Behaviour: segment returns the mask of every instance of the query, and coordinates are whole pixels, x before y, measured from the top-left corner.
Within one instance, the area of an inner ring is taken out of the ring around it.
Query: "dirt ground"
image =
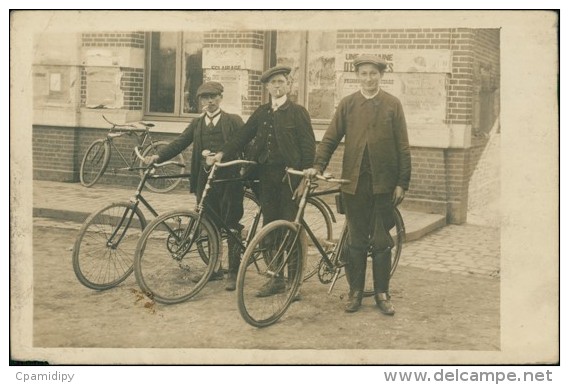
[[[272,326],[261,329],[254,328],[243,321],[238,312],[235,292],[228,292],[223,289],[223,282],[210,282],[201,293],[188,302],[176,305],[155,304],[140,293],[133,275],[118,287],[102,292],[93,291],[81,285],[73,273],[71,258],[71,248],[77,232],[70,229],[34,226],[34,286],[33,347],[60,348],[185,348],[247,349],[244,353],[260,350],[317,349],[372,349],[470,351],[495,351],[500,349],[500,279],[428,271],[423,269],[401,266],[392,280],[392,295],[397,312],[394,317],[383,316],[376,308],[372,298],[365,299],[361,311],[350,315],[343,311],[344,297],[347,290],[345,281],[336,286],[331,294],[327,294],[328,286],[321,284],[315,276],[304,284],[302,300],[293,304],[281,320]]]

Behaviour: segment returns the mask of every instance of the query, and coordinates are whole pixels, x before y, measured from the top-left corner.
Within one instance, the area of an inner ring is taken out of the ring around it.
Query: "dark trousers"
[[[239,223],[244,213],[243,205],[244,187],[241,182],[237,182],[215,183],[215,179],[206,198],[205,203],[227,226],[238,239],[241,239],[241,230],[243,226]],[[237,273],[240,264],[241,244],[228,235],[228,269],[230,273]],[[196,190],[197,199],[200,200],[203,195],[205,185],[207,181],[208,175],[202,167],[198,177],[198,184]],[[229,170],[219,170],[216,179],[227,179],[240,177],[238,173],[228,169]],[[220,223],[214,222],[214,226],[221,227]]]
[[[265,225],[273,221],[281,219],[292,221],[294,220],[297,212],[297,206],[292,197],[292,191],[289,185],[284,166],[270,165],[260,165],[258,169],[259,184],[258,189],[260,203],[263,216],[263,224]],[[295,190],[298,181],[291,187]]]
[[[294,221],[298,207],[292,196],[294,190],[298,185],[299,179],[295,177],[291,177],[291,185],[289,185],[289,179],[285,170],[285,166],[269,165],[259,165],[258,172],[259,184],[257,189],[263,217],[263,225],[266,225],[273,221],[282,219],[290,221]],[[289,264],[287,268],[289,277],[293,277],[297,273],[296,268],[296,264]],[[282,241],[282,234],[272,234],[276,237],[267,242],[272,242],[276,245],[280,245]],[[276,260],[273,262],[276,267],[282,261]],[[305,238],[305,234],[303,231],[300,236]],[[302,256],[296,256],[296,258],[302,258]]]
[[[363,291],[365,283],[365,274],[368,251],[371,246],[373,261],[374,288],[376,293],[388,292],[391,266],[391,248],[394,242],[388,232],[394,225],[392,198],[392,194],[373,194],[371,175],[367,173],[361,173],[355,194],[342,193],[342,198],[345,206],[348,231],[348,240],[346,260],[346,272],[351,291]]]

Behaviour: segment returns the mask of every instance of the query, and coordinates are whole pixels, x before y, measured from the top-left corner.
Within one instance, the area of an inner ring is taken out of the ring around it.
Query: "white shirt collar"
[[[218,114],[222,111],[221,110],[219,107],[217,110],[212,113],[211,113],[208,111],[206,111],[206,114],[208,117],[209,118]]]
[[[208,119],[205,121],[208,123],[211,121],[216,126],[220,118],[221,109],[219,108],[213,113],[209,113],[209,111],[206,111],[206,115]],[[213,120],[212,118],[213,116]]]
[[[378,89],[372,96],[368,96],[365,94],[364,94],[363,90],[360,89],[360,91],[362,95],[365,98],[369,100],[369,99],[373,99],[376,95],[377,96],[380,91],[380,88],[378,88]]]
[[[278,98],[272,99],[272,107],[274,111],[284,104],[287,100],[287,96],[286,94]]]

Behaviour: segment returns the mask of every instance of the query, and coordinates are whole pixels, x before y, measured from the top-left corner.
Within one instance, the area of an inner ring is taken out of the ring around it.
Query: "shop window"
[[[291,100],[306,107],[313,120],[330,120],[333,116],[335,108],[336,90],[335,58],[336,40],[336,31],[279,31],[271,33],[271,49],[269,67],[278,64],[291,66],[292,70],[290,77],[292,82],[290,96]]]
[[[197,32],[151,32],[150,37],[150,45],[148,62],[147,115],[171,116],[176,117],[200,112],[196,95],[197,90],[203,81],[202,55],[203,43],[203,33]]]

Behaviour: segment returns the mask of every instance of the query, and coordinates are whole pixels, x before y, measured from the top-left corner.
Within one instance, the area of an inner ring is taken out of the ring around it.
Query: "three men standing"
[[[192,162],[192,178],[203,147],[218,153],[208,163],[236,158],[248,146],[248,159],[258,162],[259,196],[265,224],[278,219],[294,220],[297,209],[286,175],[286,167],[304,170],[309,177],[323,172],[341,141],[345,140],[342,171],[342,178],[352,181],[342,187],[342,198],[345,205],[348,234],[345,269],[350,289],[346,312],[358,311],[362,301],[368,252],[371,248],[375,299],[380,312],[392,316],[395,312],[389,293],[392,239],[388,231],[394,226],[393,208],[401,203],[408,188],[411,174],[411,159],[405,118],[401,103],[397,98],[381,90],[380,81],[388,65],[382,59],[369,55],[361,55],[353,61],[361,89],[342,99],[322,140],[315,152],[315,138],[308,111],[288,98],[291,68],[284,66],[273,67],[263,73],[261,79],[271,96],[270,102],[257,108],[244,126],[239,116],[221,115],[225,122],[217,132],[207,130],[207,116],[210,122],[217,117],[213,107],[207,108],[205,117],[193,121],[183,134],[160,153],[159,160],[163,161],[174,156],[193,141],[196,135],[201,135],[200,149],[195,147]],[[239,192],[220,192],[220,203],[228,199],[236,204],[235,214],[225,213],[238,222],[233,224],[237,230],[242,213],[242,187]],[[259,291],[258,296],[268,296],[284,291],[286,282],[278,276]],[[235,289],[235,274],[240,260],[230,252],[228,291]],[[221,90],[214,92],[198,91],[198,95],[221,95],[222,87],[218,84],[204,83],[204,88]]]

